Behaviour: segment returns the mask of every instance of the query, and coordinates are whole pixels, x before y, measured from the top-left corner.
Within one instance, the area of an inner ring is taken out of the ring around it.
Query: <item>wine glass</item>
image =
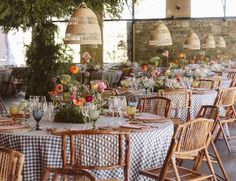
[[[26,117],[28,111],[29,113],[29,104],[28,100],[23,100],[21,103],[21,110],[23,111],[23,115],[24,123],[26,123],[27,122]]]
[[[85,124],[88,122],[90,122],[89,111],[90,103],[85,103],[82,108],[82,114],[85,118]],[[84,126],[84,129],[86,129],[86,126]]]
[[[127,101],[125,96],[118,96],[118,104],[117,105],[118,111],[120,115],[120,117],[124,118],[123,117],[124,113],[127,109]]]
[[[110,97],[110,99],[108,101],[108,106],[111,113],[112,111],[112,119],[114,119],[114,115],[116,110],[117,110],[117,99],[114,97]]]
[[[93,105],[89,107],[89,112],[88,110],[89,117],[92,122],[93,129],[97,128],[96,127],[96,122],[100,115],[99,109],[98,111],[97,108],[95,105]]]
[[[127,112],[129,119],[129,121],[133,121],[134,119],[134,115],[136,114],[137,108],[136,109],[137,105],[137,102],[129,102],[129,104],[127,108]]]
[[[10,113],[13,118],[14,122],[15,122],[18,115],[20,109],[18,105],[13,105],[9,107]]]
[[[42,118],[44,114],[44,107],[43,103],[38,102],[34,102],[33,104],[32,111],[33,116],[36,122],[36,129],[34,130],[41,130],[39,126],[39,123]]]

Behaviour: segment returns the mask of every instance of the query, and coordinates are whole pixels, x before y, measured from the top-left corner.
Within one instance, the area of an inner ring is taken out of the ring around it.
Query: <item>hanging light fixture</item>
[[[171,35],[168,29],[162,21],[158,21],[157,25],[154,28],[151,32],[150,35],[149,45],[158,46],[168,46],[173,45]]]
[[[216,38],[216,47],[221,48],[226,48],[226,44],[224,38],[221,36],[220,36]]]
[[[215,41],[213,36],[211,35],[207,35],[203,41],[202,49],[203,48],[210,49],[211,48],[215,48]]]
[[[192,50],[200,50],[200,41],[198,35],[192,30],[187,36],[184,43],[183,48],[189,49]]]
[[[73,13],[68,23],[66,30],[64,41],[65,44],[92,44],[90,45],[98,44],[102,44],[101,37],[101,31],[98,22],[97,17],[93,11],[89,8],[87,7],[86,3],[82,2],[79,6]]]

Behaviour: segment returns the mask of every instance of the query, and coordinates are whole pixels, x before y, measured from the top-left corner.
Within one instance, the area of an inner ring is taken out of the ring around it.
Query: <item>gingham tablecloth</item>
[[[61,137],[49,134],[45,131],[30,131],[32,132],[4,133],[0,133],[0,146],[6,147],[17,150],[25,154],[25,161],[23,173],[23,181],[40,181],[40,177],[45,167],[62,167],[61,158]],[[168,121],[164,123],[155,123],[155,129],[143,132],[131,132],[130,139],[130,181],[135,181],[146,180],[146,178],[139,176],[138,171],[144,169],[155,166],[158,166],[162,164],[166,155],[173,133],[173,125],[171,121]],[[116,170],[112,171],[98,171],[94,172],[97,178],[109,178],[113,177],[122,179],[122,170]],[[72,124],[54,123],[51,125],[47,125],[50,127],[54,127],[77,128],[82,127],[85,125]],[[98,125],[104,126],[111,123],[111,118],[103,117],[98,121]],[[119,123],[116,119],[115,125]],[[45,124],[45,122],[42,122],[41,125]]]

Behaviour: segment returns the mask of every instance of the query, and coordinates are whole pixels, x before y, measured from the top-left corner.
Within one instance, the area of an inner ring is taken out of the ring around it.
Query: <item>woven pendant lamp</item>
[[[224,38],[221,36],[220,36],[216,38],[216,47],[221,48],[226,48],[226,44]]]
[[[168,46],[173,45],[171,35],[168,29],[162,21],[158,21],[157,25],[154,28],[151,32],[150,35],[149,45],[158,46]]]
[[[98,44],[102,44],[101,37],[101,32],[96,15],[95,14],[91,9],[87,7],[86,3],[82,2],[79,6],[73,13],[68,23],[66,30],[64,41],[65,44],[93,44],[91,45]]]
[[[207,35],[203,41],[202,49],[203,48],[210,49],[211,48],[215,48],[215,41],[213,36],[211,35]]]
[[[184,43],[183,48],[189,49],[192,50],[200,50],[200,41],[198,35],[192,30],[187,36]]]

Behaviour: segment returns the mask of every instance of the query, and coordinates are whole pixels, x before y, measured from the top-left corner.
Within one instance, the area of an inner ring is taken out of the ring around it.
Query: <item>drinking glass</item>
[[[29,111],[29,104],[28,100],[23,100],[21,103],[21,109],[23,112],[24,125],[27,121],[26,118],[26,116]]]
[[[90,104],[91,103],[85,103],[82,108],[82,114],[85,118],[85,124],[84,129],[88,128],[86,127],[86,123],[90,122],[89,112]]]
[[[18,105],[14,105],[10,106],[9,110],[10,108],[10,113],[13,118],[13,119],[15,122],[20,109]]]
[[[118,96],[118,106],[117,104],[119,115],[120,113],[120,117],[122,117],[122,119],[125,112],[127,109],[127,100],[125,96]]]
[[[129,118],[129,121],[133,121],[134,119],[134,115],[136,114],[137,108],[136,110],[137,104],[137,102],[129,102],[127,109],[127,113]]]
[[[112,111],[112,119],[114,119],[114,115],[117,109],[117,101],[116,97],[110,97],[108,101],[108,106],[111,113]]]
[[[41,130],[39,126],[39,123],[42,118],[44,114],[44,105],[43,103],[35,102],[34,102],[32,106],[32,110],[33,118],[35,119],[36,123],[36,129],[34,130]]]

